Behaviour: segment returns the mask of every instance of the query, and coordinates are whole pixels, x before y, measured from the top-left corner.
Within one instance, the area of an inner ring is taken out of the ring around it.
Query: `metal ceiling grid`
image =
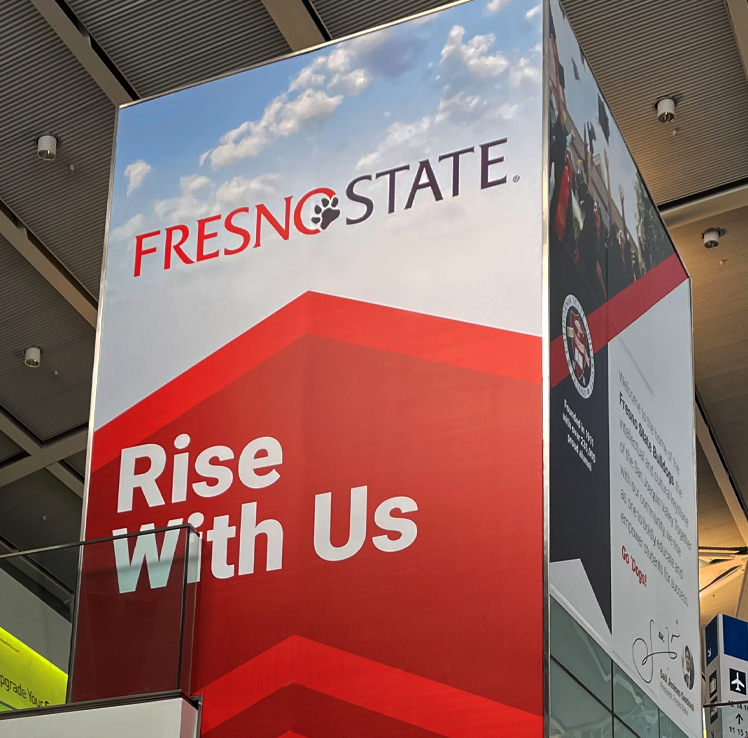
[[[214,0],[209,3],[202,0],[108,0],[68,0],[68,5],[119,70],[142,98],[240,69],[289,53],[290,48],[260,0]]]
[[[447,4],[451,0],[361,0],[354,2],[347,0],[311,0],[313,6],[333,38],[338,38],[388,23]]]
[[[0,292],[0,405],[41,440],[47,440],[63,432],[87,423],[90,399],[95,334],[91,327],[18,253],[6,240],[0,237],[0,272],[3,286]],[[42,364],[33,370],[24,365],[24,350],[32,345],[42,348]]]
[[[22,449],[9,438],[0,432],[0,463],[21,453]]]
[[[671,230],[671,235],[691,275],[693,287],[694,345],[696,383],[711,422],[736,483],[745,501],[748,494],[748,360],[748,253],[748,208],[743,208],[703,221],[699,221]],[[702,231],[716,225],[728,230],[716,249],[708,250],[703,247]]]
[[[2,51],[2,83],[0,93],[0,198],[63,263],[92,294],[98,294],[113,130],[114,108],[35,8],[26,0],[5,0],[0,28],[0,47]],[[59,137],[58,157],[52,162],[41,161],[36,155],[36,138],[46,132]]]
[[[662,204],[748,177],[748,86],[724,0],[622,0],[615,2],[591,2],[587,0],[565,0],[565,6],[578,38],[628,144],[656,201]],[[667,93],[681,96],[673,124],[662,124],[657,121],[653,103]]]
[[[42,469],[36,473],[0,488],[0,536],[21,550],[73,542],[79,540],[82,500],[47,471]]]

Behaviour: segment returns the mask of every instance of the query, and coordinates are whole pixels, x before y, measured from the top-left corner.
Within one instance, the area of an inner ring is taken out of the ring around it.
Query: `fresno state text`
[[[198,219],[192,230],[187,224],[176,224],[163,229],[135,235],[135,243],[133,276],[137,278],[143,273],[144,264],[169,271],[176,258],[183,264],[190,265],[224,256],[232,256],[244,252],[253,240],[249,228],[250,206],[233,209],[228,215],[216,214]],[[285,241],[289,240],[293,230],[302,235],[317,235],[339,216],[339,211],[334,208],[337,203],[337,193],[332,188],[320,187],[307,192],[294,202],[294,196],[284,197],[284,211],[280,220],[262,203],[254,207],[254,248],[262,247],[263,221]],[[345,190],[347,200],[364,210],[359,215],[345,217],[346,225],[362,223],[374,213],[375,201],[360,191],[361,184],[382,178],[387,180],[387,213],[395,213],[397,177],[411,170],[410,163],[372,174],[361,175],[350,181]],[[443,200],[442,190],[430,159],[422,159],[417,165],[404,207],[405,211],[412,208],[419,190],[429,189],[435,201]],[[494,178],[490,168],[505,161],[503,155],[495,155],[494,148],[507,143],[506,137],[479,145],[480,169],[480,190],[507,183],[506,175]],[[461,157],[476,153],[474,146],[439,155],[438,162],[451,160],[451,196],[456,197],[460,195],[461,173]],[[236,244],[229,247],[217,248],[208,242],[218,237],[220,229],[236,237]],[[320,197],[327,214],[318,203],[313,211],[323,217],[311,217],[311,227],[304,222],[305,206],[315,197]],[[152,256],[161,254],[158,261]]]

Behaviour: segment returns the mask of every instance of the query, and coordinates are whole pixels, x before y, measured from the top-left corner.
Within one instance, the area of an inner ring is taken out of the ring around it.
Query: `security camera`
[[[37,347],[31,347],[26,349],[24,356],[24,361],[25,365],[31,368],[36,368],[40,366],[41,360],[41,349]]]
[[[43,160],[50,161],[55,159],[58,142],[58,139],[53,135],[44,134],[37,139],[37,155]]]
[[[719,244],[721,237],[727,232],[723,229],[719,228],[709,228],[702,235],[703,241],[705,248],[710,249],[716,248]]]
[[[670,122],[674,120],[675,116],[676,100],[671,97],[662,97],[655,102],[656,109],[659,122],[664,123]]]

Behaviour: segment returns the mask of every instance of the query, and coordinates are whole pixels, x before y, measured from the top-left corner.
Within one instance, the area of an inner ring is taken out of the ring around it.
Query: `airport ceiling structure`
[[[439,0],[3,0],[0,10],[0,549],[27,549],[79,539],[100,276],[116,106],[238,70],[443,5]],[[566,9],[582,46],[693,280],[699,516],[699,546],[702,623],[719,611],[748,617],[748,504],[748,32],[747,0],[566,0]],[[654,102],[667,94],[678,100],[674,122],[658,123]],[[35,141],[45,133],[60,139],[55,161],[38,159]],[[24,350],[33,345],[42,348],[43,362],[36,370],[24,366]],[[705,250],[701,234],[708,228],[725,229],[718,248]]]

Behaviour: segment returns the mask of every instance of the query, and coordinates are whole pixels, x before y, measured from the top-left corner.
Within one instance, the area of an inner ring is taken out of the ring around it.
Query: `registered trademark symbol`
[[[513,182],[515,183],[519,181],[520,180],[520,176],[518,175],[514,175],[513,178]]]

